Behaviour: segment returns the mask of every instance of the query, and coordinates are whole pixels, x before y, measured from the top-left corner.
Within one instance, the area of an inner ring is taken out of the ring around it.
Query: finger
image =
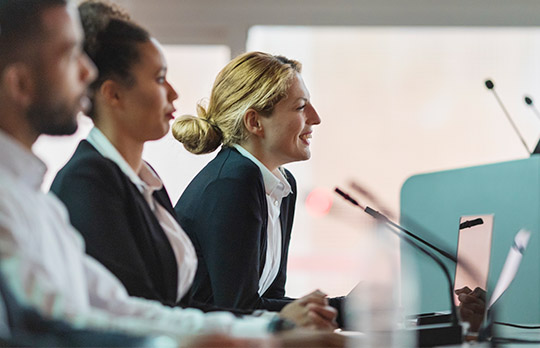
[[[314,296],[321,297],[323,298],[327,297],[327,294],[323,292],[318,289],[316,290],[315,290],[303,297]]]
[[[485,307],[484,303],[470,303],[466,304],[459,307],[471,311],[477,314],[483,314],[485,311]]]
[[[328,299],[325,297],[323,297],[318,294],[311,294],[307,295],[298,300],[299,302],[303,304],[314,303],[322,305],[328,305]]]
[[[318,289],[313,292],[313,293],[318,296],[324,297],[324,298],[328,297],[328,294],[324,292],[319,289]]]
[[[474,313],[479,314],[483,314],[485,310],[485,306],[483,304],[473,303],[466,306],[469,307]]]
[[[465,294],[461,294],[458,296],[458,300],[462,303],[466,304],[471,303],[483,303],[485,302],[481,299],[475,296]]]
[[[482,288],[478,287],[476,287],[473,292],[472,295],[476,296],[476,297],[480,298],[485,301],[486,293]]]
[[[325,329],[332,330],[336,328],[336,325],[331,321],[327,320],[319,315],[319,314],[313,311],[311,311],[307,313],[307,318],[310,324],[315,326],[318,329]]]
[[[472,292],[472,291],[469,287],[465,286],[465,287],[458,289],[457,289],[453,292],[458,295],[464,293],[464,294],[468,294]]]
[[[330,306],[322,306],[314,304],[308,304],[307,307],[308,310],[316,312],[316,313],[322,317],[327,319],[328,320],[335,320],[337,316],[337,310],[334,308]]]

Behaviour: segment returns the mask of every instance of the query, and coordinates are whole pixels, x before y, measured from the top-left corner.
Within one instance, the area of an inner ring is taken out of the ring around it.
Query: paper
[[[526,230],[522,229],[515,236],[513,245],[511,247],[495,288],[489,301],[488,310],[494,304],[507,289],[515,277],[519,268],[522,258],[530,237],[530,232]]]

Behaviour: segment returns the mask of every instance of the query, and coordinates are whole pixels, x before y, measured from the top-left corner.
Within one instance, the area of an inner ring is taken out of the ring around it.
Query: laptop
[[[454,290],[467,286],[472,290],[478,287],[486,291],[488,300],[487,311],[497,301],[508,288],[518,271],[522,258],[530,237],[530,231],[520,230],[515,237],[502,270],[493,291],[487,288],[493,230],[493,215],[482,215],[480,216],[464,216],[460,218],[457,252],[456,256],[457,260],[454,282]],[[417,325],[423,325],[447,322],[450,320],[450,314],[445,312],[422,314],[418,316]],[[458,305],[457,295],[454,302]]]
[[[454,290],[460,289],[466,286],[472,290],[478,287],[486,292],[489,273],[493,227],[493,215],[484,215],[480,216],[463,216],[460,218],[456,258],[457,259],[454,282]],[[456,305],[459,303],[457,295],[454,295],[454,302]]]

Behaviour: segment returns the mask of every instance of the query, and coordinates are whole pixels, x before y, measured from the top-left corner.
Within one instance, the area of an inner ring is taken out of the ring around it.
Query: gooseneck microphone
[[[526,104],[530,107],[537,117],[540,118],[540,111],[536,108],[532,99],[532,98],[528,96],[524,96],[524,100]],[[540,141],[539,141],[536,146],[532,153],[533,154],[540,154]]]
[[[401,226],[395,223],[379,212],[373,209],[368,206],[364,207],[349,195],[344,192],[339,188],[335,188],[335,192],[353,204],[359,207],[363,210],[368,214],[376,219],[381,221],[401,231],[406,234],[410,237],[434,250],[446,258],[450,260],[456,264],[457,260],[455,256],[425,240],[409,231]]]
[[[365,207],[358,203],[357,201],[340,189],[336,187],[335,192],[354,205],[360,208],[365,212],[376,219],[376,220],[389,226],[393,232],[410,245],[431,258],[441,267],[448,281],[449,285],[451,303],[452,323],[457,324],[458,320],[453,298],[454,296],[451,277],[447,267],[438,257],[428,250],[421,246],[415,243],[410,238],[403,237],[402,232],[405,233],[411,237],[418,240],[420,239],[400,226],[394,223],[378,212],[367,206]],[[452,259],[455,263],[457,260],[452,256],[445,252],[451,260]],[[432,246],[430,247],[437,248]]]
[[[511,117],[501,100],[496,92],[494,88],[494,84],[491,79],[490,81],[489,79],[485,81],[485,86],[492,92],[496,99],[499,105],[503,111],[508,120],[511,124],[514,129],[515,132],[519,138],[526,150],[530,156],[531,152],[528,147],[528,146],[525,141]]]
[[[453,286],[449,270],[441,259],[425,248],[404,235],[405,229],[391,221],[383,215],[369,207],[364,207],[348,194],[336,187],[335,192],[354,205],[360,208],[378,221],[387,225],[391,231],[397,235],[400,239],[408,244],[415,249],[426,255],[434,261],[442,270],[448,283],[449,295],[451,309],[450,320],[450,326],[426,329],[419,328],[418,333],[418,341],[420,347],[429,346],[451,344],[457,344],[462,342],[462,330],[458,318],[456,307],[454,301],[454,297]],[[416,239],[409,231],[409,236]]]
[[[540,118],[540,112],[535,106],[533,101],[531,97],[527,96],[524,96],[524,100],[526,104],[530,107],[537,117]]]

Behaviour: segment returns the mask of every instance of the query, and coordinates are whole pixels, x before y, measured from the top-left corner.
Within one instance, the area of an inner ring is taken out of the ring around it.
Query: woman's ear
[[[35,83],[31,72],[28,66],[23,63],[16,63],[10,65],[4,69],[1,78],[1,82],[9,98],[19,105],[24,108],[28,107],[32,102],[35,91]]]
[[[244,125],[248,131],[250,133],[257,136],[263,137],[264,135],[264,130],[262,125],[261,118],[262,116],[256,111],[252,109],[248,109],[244,115],[243,119]]]
[[[114,81],[112,80],[107,80],[102,83],[102,84],[99,89],[99,92],[106,103],[112,106],[116,106],[119,105],[120,101],[120,97],[119,88],[118,84]]]

